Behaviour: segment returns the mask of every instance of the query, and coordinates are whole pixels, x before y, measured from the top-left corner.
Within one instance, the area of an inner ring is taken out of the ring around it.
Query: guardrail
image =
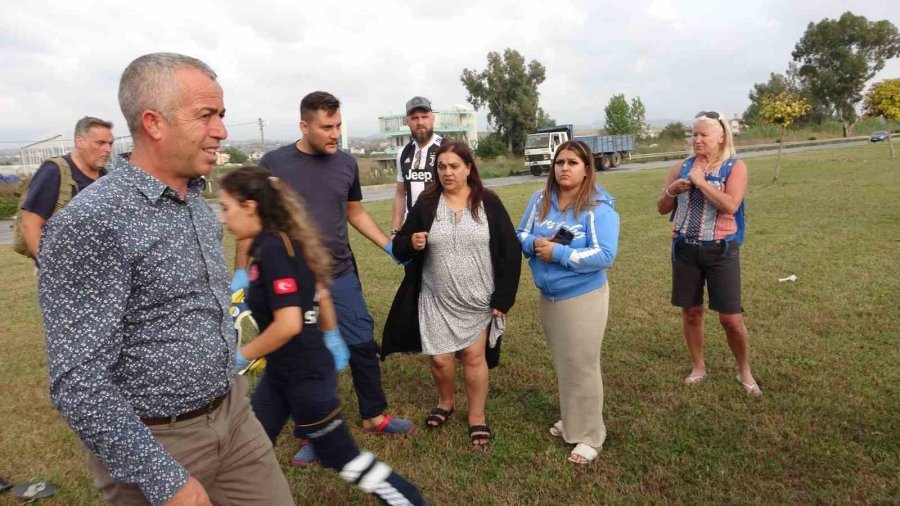
[[[827,144],[835,144],[853,142],[868,140],[870,136],[857,136],[853,137],[824,139],[820,140],[794,141],[784,143],[784,147],[800,147]],[[656,159],[660,159],[665,160],[669,159],[682,158],[690,154],[691,150],[676,151],[659,153],[633,154],[629,155],[628,160],[641,162]],[[735,146],[738,152],[753,151],[757,151],[769,149],[777,149],[780,143],[764,143],[766,144],[744,145]]]

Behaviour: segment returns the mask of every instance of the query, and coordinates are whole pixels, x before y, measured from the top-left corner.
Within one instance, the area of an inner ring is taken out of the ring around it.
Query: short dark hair
[[[109,121],[104,120],[94,117],[86,116],[77,121],[74,131],[74,137],[85,137],[88,135],[91,128],[98,127],[109,129],[113,129],[113,123]]]
[[[340,101],[333,95],[327,92],[321,91],[315,91],[305,96],[300,103],[300,109],[301,119],[305,121],[309,121],[315,112],[321,110],[325,110],[331,115],[340,108]]]

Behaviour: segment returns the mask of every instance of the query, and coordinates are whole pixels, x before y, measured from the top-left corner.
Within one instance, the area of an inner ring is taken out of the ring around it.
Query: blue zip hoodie
[[[617,251],[620,220],[614,206],[614,198],[599,185],[595,187],[594,200],[599,202],[595,207],[583,211],[576,217],[573,209],[560,212],[556,193],[551,194],[551,207],[545,220],[539,220],[539,216],[544,190],[537,190],[530,200],[517,231],[523,252],[528,257],[535,284],[545,299],[552,301],[569,299],[600,288],[607,282],[606,270],[613,264]],[[534,240],[541,237],[552,238],[563,225],[575,235],[570,245],[553,244],[552,263],[543,262],[535,256]]]

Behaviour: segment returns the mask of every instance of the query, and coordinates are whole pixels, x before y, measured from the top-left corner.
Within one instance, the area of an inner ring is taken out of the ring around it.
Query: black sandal
[[[428,414],[425,421],[426,427],[432,429],[440,427],[447,423],[454,410],[452,407],[449,411],[439,407],[434,407]]]
[[[485,424],[483,425],[473,425],[468,428],[470,438],[473,446],[480,447],[485,447],[489,445],[493,435],[491,429]]]

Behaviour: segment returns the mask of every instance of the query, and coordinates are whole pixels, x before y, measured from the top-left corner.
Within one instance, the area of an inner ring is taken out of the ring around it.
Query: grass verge
[[[733,376],[734,364],[714,315],[707,319],[709,379],[691,389],[680,383],[691,368],[680,330],[679,311],[669,306],[669,223],[655,212],[654,204],[665,170],[599,174],[599,181],[616,196],[622,224],[619,258],[611,272],[611,313],[603,349],[605,413],[609,437],[596,465],[578,468],[565,461],[569,446],[551,438],[546,430],[558,417],[556,386],[549,354],[537,318],[537,297],[527,267],[524,271],[519,298],[511,313],[501,366],[492,372],[487,414],[497,438],[489,452],[472,450],[466,433],[464,397],[460,388],[458,412],[443,430],[426,431],[421,420],[437,399],[424,356],[391,356],[382,366],[391,414],[413,418],[420,429],[414,436],[389,439],[354,432],[359,442],[417,483],[436,504],[490,504],[725,503],[729,504],[788,503],[895,503],[900,495],[900,379],[898,337],[900,324],[900,203],[896,191],[900,164],[886,159],[884,146],[786,154],[779,184],[771,185],[774,158],[750,159],[751,186],[747,196],[748,240],[742,251],[743,293],[755,375],[766,394],[761,400],[744,396]],[[83,464],[80,444],[51,406],[47,394],[45,353],[31,265],[7,248],[0,248],[0,279],[4,279],[0,323],[0,364],[0,476],[16,483],[37,475],[61,484],[61,493],[44,504],[86,505],[99,503]],[[364,289],[379,335],[402,272],[385,255],[354,232],[352,239],[359,261]],[[322,468],[299,470],[284,467],[298,504],[375,504]],[[514,220],[518,221],[528,197],[540,182],[497,189]],[[352,425],[358,421],[355,396],[345,373],[341,385],[345,414]],[[390,201],[365,205],[383,228],[389,223]],[[296,446],[286,431],[277,444],[277,455],[285,465]],[[780,284],[777,278],[797,274],[797,283]],[[8,494],[0,496],[0,504],[14,504]]]

